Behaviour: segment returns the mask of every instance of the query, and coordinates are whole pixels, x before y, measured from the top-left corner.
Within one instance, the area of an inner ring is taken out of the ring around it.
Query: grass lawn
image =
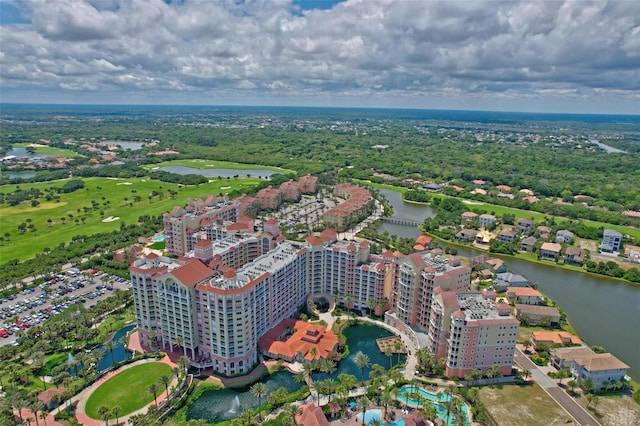
[[[599,422],[604,426],[635,425],[640,424],[640,406],[635,402],[631,396],[623,395],[614,395],[612,396],[600,396],[597,404],[594,409],[593,404],[587,409],[587,400],[583,395],[575,399],[582,406]]]
[[[500,387],[492,387],[486,386],[480,388],[480,399],[496,424],[503,426],[510,426],[514,425],[523,426],[532,426],[545,425],[549,426],[562,425],[572,421],[572,417],[563,410],[541,387],[536,384],[522,386],[516,385],[504,385]]]
[[[182,187],[175,184],[141,178],[123,179],[101,178],[84,178],[85,188],[68,194],[60,194],[60,202],[47,201],[41,197],[39,206],[33,208],[28,201],[12,207],[5,204],[0,207],[1,229],[0,235],[5,239],[0,245],[0,263],[4,263],[12,259],[24,260],[42,252],[45,247],[53,248],[62,242],[69,243],[74,235],[87,235],[119,229],[121,221],[129,224],[136,223],[141,215],[159,215],[170,210],[176,205],[184,205],[189,197],[203,197],[213,193],[220,194],[236,189],[242,190],[257,185],[261,180],[257,178],[240,177],[236,178],[216,180],[197,186]],[[1,193],[13,192],[18,185],[21,189],[39,188],[43,193],[47,187],[62,187],[64,181],[14,185],[5,185],[0,188]],[[19,223],[28,222],[28,218],[35,227],[35,232],[28,231],[21,235],[18,229]],[[103,218],[115,217],[119,219],[109,222],[102,222]],[[170,197],[169,190],[178,191],[174,200]],[[153,190],[164,195],[149,198]],[[92,209],[92,200],[98,203],[98,209]],[[140,201],[134,201],[135,197],[140,197]],[[8,239],[6,233],[11,234]]]
[[[98,410],[102,405],[112,408],[119,405],[122,409],[119,415],[123,416],[133,412],[143,407],[148,403],[153,401],[153,395],[147,392],[147,388],[154,383],[158,383],[158,379],[162,376],[171,373],[171,368],[166,364],[158,362],[151,362],[126,369],[108,380],[98,387],[91,395],[87,401],[85,411],[88,416],[95,419],[99,419]],[[164,392],[164,387],[160,384],[158,394]]]
[[[247,164],[214,160],[203,160],[201,159],[197,160],[174,160],[142,166],[148,170],[170,166],[179,166],[190,167],[200,169],[224,169],[247,170],[267,170],[279,173],[296,173],[294,170],[284,169],[276,167],[253,164]]]
[[[473,204],[469,204],[469,210],[485,210],[499,217],[506,213],[515,215],[516,221],[521,218],[531,218],[535,221],[540,221],[549,216],[535,211],[523,210],[473,201]],[[578,220],[586,225],[597,228],[601,227],[615,230],[624,234],[628,234],[640,242],[640,229],[631,227],[610,224],[582,219]],[[385,189],[396,191],[404,194],[410,189],[384,184],[379,184],[361,180],[354,180],[355,182],[376,188]],[[429,195],[435,198],[448,198],[446,195],[431,193]],[[569,220],[569,218],[555,216],[564,220]]]

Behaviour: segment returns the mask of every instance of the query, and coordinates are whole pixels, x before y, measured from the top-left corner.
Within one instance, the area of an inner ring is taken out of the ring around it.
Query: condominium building
[[[324,213],[323,220],[328,227],[339,230],[345,230],[359,222],[370,214],[375,208],[375,201],[368,190],[348,183],[334,185],[334,194],[338,197],[347,199],[333,208],[328,210]]]
[[[279,189],[269,186],[269,187],[261,189],[256,196],[257,201],[261,209],[267,209],[274,210],[279,207],[283,200],[283,193]]]
[[[170,212],[163,214],[163,220],[166,250],[168,255],[173,256],[180,256],[189,251],[193,250],[193,246],[197,241],[190,237],[194,232],[200,230],[201,226],[218,221],[236,222],[240,216],[240,204],[235,201],[230,201],[225,197],[218,197],[211,195],[200,199],[189,199],[185,208],[176,205]]]
[[[445,367],[447,376],[462,378],[473,370],[479,370],[483,375],[491,368],[497,366],[502,375],[510,375],[512,371],[513,359],[520,321],[510,315],[510,310],[508,305],[495,304],[492,300],[485,299],[481,293],[457,293],[454,298],[459,308],[448,316],[448,322],[444,321],[438,322],[434,319],[431,324],[439,336],[446,335],[446,342]],[[455,306],[443,305],[443,315]],[[440,298],[434,298],[434,305],[440,304]],[[452,296],[444,296],[443,300],[452,299]],[[430,342],[435,339],[430,337]]]

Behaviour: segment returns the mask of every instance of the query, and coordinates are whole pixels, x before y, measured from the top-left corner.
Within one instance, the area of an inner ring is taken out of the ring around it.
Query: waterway
[[[167,166],[158,169],[158,170],[182,175],[193,174],[201,175],[208,178],[243,176],[255,177],[259,177],[263,179],[269,179],[271,175],[275,174],[275,172],[267,170],[250,170],[228,169],[221,168],[211,169],[200,169],[183,166]]]
[[[590,345],[602,346],[631,367],[628,372],[635,380],[640,380],[640,333],[637,328],[640,317],[640,288],[628,285],[620,281],[564,270],[560,268],[532,263],[513,258],[505,258],[508,269],[515,273],[521,274],[537,285],[542,292],[557,302],[559,307],[565,311],[569,320],[581,338]],[[398,191],[380,190],[381,194],[388,198],[394,209],[394,218],[411,219],[420,221],[434,213],[430,207],[403,202]],[[416,237],[422,234],[417,228],[406,226],[383,223],[379,225],[378,231],[405,237]],[[469,248],[456,246],[460,255],[469,257],[483,253]]]

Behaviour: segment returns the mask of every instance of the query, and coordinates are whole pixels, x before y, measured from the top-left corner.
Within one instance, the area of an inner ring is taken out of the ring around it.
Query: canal
[[[531,281],[536,284],[541,291],[556,302],[566,313],[569,320],[581,338],[590,345],[602,346],[630,366],[629,374],[636,380],[640,380],[640,333],[637,328],[640,323],[640,288],[605,278],[573,272],[550,266],[536,264],[513,258],[504,258],[508,267],[512,272],[524,275]],[[421,220],[434,214],[430,207],[403,202],[399,192],[388,190],[379,190],[387,198],[394,208],[394,218]],[[416,228],[406,226],[384,223],[379,226],[379,231],[404,237],[417,237],[422,233]],[[460,255],[468,257],[483,253],[469,248],[456,247]]]

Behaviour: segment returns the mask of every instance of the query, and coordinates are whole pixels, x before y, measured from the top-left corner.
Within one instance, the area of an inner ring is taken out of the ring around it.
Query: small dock
[[[383,353],[385,353],[386,349],[390,348],[393,354],[407,354],[407,349],[402,340],[399,336],[389,336],[391,337],[380,338],[376,340],[379,350]]]

